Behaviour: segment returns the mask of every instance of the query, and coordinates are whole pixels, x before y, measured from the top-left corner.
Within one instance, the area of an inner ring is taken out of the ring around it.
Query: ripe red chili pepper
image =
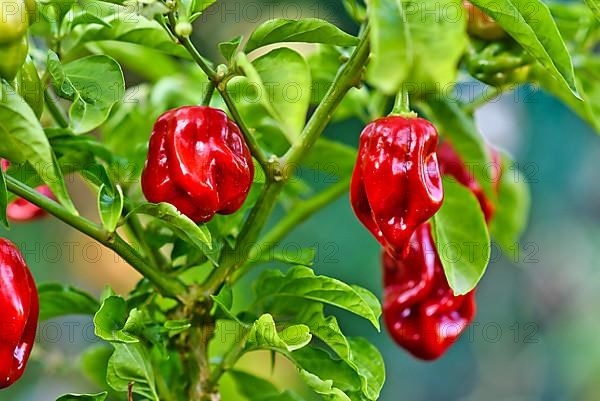
[[[22,198],[18,198],[9,204],[6,211],[8,217],[11,221],[18,222],[25,222],[35,220],[46,216],[47,214],[45,210],[30,202]],[[52,199],[56,199],[47,184],[36,187],[36,191]],[[2,160],[1,165],[4,172],[7,169],[10,163],[6,160]]]
[[[432,237],[430,224],[426,222],[417,229],[411,239],[408,250],[403,258],[396,259],[383,251],[384,281],[385,292],[383,310],[387,328],[395,342],[404,348],[416,357],[425,360],[433,360],[441,357],[457,339],[471,322],[476,312],[475,297],[475,290],[463,296],[455,296],[448,283]]]
[[[34,343],[39,315],[39,303],[37,289],[31,274],[20,252],[13,243],[5,239],[0,238],[0,371],[0,389],[10,386],[22,376]]]
[[[254,167],[250,152],[238,127],[223,111],[208,107],[183,107],[166,112],[156,122],[150,140],[147,162],[142,175],[142,189],[149,202],[167,202],[173,204],[181,212],[196,222],[206,222],[216,214],[231,214],[238,210],[246,199],[254,177]]]
[[[448,141],[444,141],[439,147],[437,152],[440,170],[443,175],[450,175],[460,183],[470,189],[473,194],[477,197],[487,222],[490,222],[495,212],[495,207],[492,201],[486,195],[481,186],[474,177],[471,169],[465,165],[461,158]],[[490,148],[491,166],[474,166],[474,168],[484,168],[491,181],[493,187],[497,192],[501,174],[500,171],[500,161],[498,152]]]
[[[440,209],[443,199],[443,191],[436,153],[438,134],[434,126],[424,119],[392,116],[377,120],[368,125],[361,134],[358,158],[353,174],[350,197],[353,208],[360,221],[365,225],[389,253],[400,255],[404,251],[415,229],[434,215]]]

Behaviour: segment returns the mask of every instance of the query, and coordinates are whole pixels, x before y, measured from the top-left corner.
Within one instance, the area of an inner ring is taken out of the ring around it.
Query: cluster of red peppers
[[[432,235],[429,220],[441,207],[443,200],[442,175],[449,175],[471,190],[478,199],[487,221],[494,215],[494,204],[486,198],[481,186],[447,141],[438,147],[438,135],[434,126],[424,119],[399,116],[390,116],[370,123],[361,134],[358,157],[351,183],[351,203],[358,218],[383,246],[384,290],[383,312],[387,328],[394,340],[417,358],[428,360],[439,358],[458,338],[474,318],[476,307],[474,290],[464,296],[455,296],[448,283]],[[497,162],[497,156],[492,151],[492,159]]]

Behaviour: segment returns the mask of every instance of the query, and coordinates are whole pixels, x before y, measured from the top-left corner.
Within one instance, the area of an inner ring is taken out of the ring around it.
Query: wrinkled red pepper
[[[254,175],[254,167],[250,152],[238,127],[223,111],[208,107],[183,107],[165,112],[157,121],[151,135],[147,160],[142,176],[142,189],[147,199],[153,203],[166,202],[171,203],[181,212],[196,222],[206,222],[216,214],[230,214],[236,212],[244,202],[251,187]]]
[[[471,169],[466,166],[456,151],[448,141],[444,141],[439,147],[437,152],[440,170],[443,175],[450,175],[460,183],[470,189],[473,194],[477,197],[487,222],[491,221],[495,212],[495,207],[493,202],[487,197],[480,184],[476,180]],[[499,154],[496,150],[489,148],[491,159],[491,166],[474,166],[474,168],[483,168],[487,170],[494,190],[498,190],[501,174],[500,166],[501,167]]]
[[[12,221],[17,222],[25,222],[35,220],[47,216],[47,214],[45,210],[30,202],[22,198],[18,198],[10,203],[7,207],[6,213],[8,218]],[[36,191],[52,199],[55,199],[55,197],[47,185],[41,185],[36,188]],[[6,160],[2,160],[1,165],[4,172],[9,167],[10,163]]]
[[[440,209],[443,199],[443,187],[436,154],[438,134],[434,126],[424,119],[393,116],[373,121],[361,133],[358,157],[352,178],[350,198],[354,210],[359,219],[383,246],[385,250],[395,255],[401,255],[406,249],[409,241],[416,228],[431,218]]]
[[[0,238],[0,385],[0,389],[8,387],[17,381],[23,374],[34,343],[39,315],[39,303],[37,289],[31,274],[20,252],[13,243],[5,239]]]
[[[448,283],[432,237],[430,223],[425,223],[416,230],[410,241],[408,250],[402,259],[396,259],[383,251],[384,283],[385,291],[383,309],[383,313],[387,328],[394,341],[416,357],[425,360],[433,360],[442,356],[464,331],[474,318],[476,310],[475,297],[475,290],[463,296],[455,296]]]

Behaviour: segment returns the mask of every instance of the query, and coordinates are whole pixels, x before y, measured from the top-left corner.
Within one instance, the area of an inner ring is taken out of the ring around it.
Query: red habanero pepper
[[[31,274],[20,252],[13,243],[5,239],[0,238],[0,389],[10,386],[20,378],[24,371],[34,343],[39,315],[39,303],[37,289]]]
[[[9,219],[14,222],[25,222],[35,220],[46,216],[47,214],[45,210],[30,202],[21,198],[19,198],[8,204],[6,212]],[[52,199],[56,199],[47,184],[36,187],[36,191]],[[10,163],[6,160],[2,160],[1,165],[3,170],[7,169]]]
[[[460,183],[468,188],[478,199],[487,223],[492,220],[495,211],[495,207],[492,201],[485,194],[481,185],[477,182],[469,168],[465,165],[458,154],[448,141],[444,141],[439,147],[437,152],[440,170],[443,175],[450,175]],[[491,173],[489,177],[493,186],[494,190],[498,190],[501,173],[500,168],[500,160],[498,152],[490,147],[491,165],[484,168]]]
[[[426,120],[419,118],[407,118],[399,116],[390,116],[374,121],[365,128],[361,134],[358,157],[351,183],[350,197],[353,208],[359,219],[369,230],[390,254],[400,255],[404,252],[413,233],[417,227],[431,218],[441,207],[443,199],[443,191],[436,153],[438,134],[434,126]]]
[[[254,174],[254,167],[250,152],[238,127],[223,111],[209,107],[193,106],[171,110],[163,114],[156,122],[150,139],[148,157],[142,176],[142,189],[149,202],[167,202],[175,206],[179,211],[197,223],[209,221],[216,214],[230,214],[236,212],[244,202],[252,185]]]
[[[475,290],[463,296],[455,296],[448,283],[432,237],[430,223],[425,223],[418,228],[412,237],[406,253],[402,259],[396,259],[383,251],[384,281],[385,294],[384,296],[383,313],[388,331],[396,343],[418,358],[425,360],[433,360],[441,357],[463,332],[473,319],[476,311],[475,298]]]

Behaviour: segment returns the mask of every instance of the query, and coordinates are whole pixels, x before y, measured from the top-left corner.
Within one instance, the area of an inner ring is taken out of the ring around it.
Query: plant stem
[[[213,82],[209,81],[207,85],[207,88],[202,101],[202,105],[205,106],[210,106],[210,104],[213,94],[215,90],[215,86]]]
[[[296,142],[290,148],[282,159],[282,168],[289,177],[297,167],[304,157],[310,150],[316,141],[333,117],[333,113],[346,94],[352,87],[360,85],[362,72],[370,54],[369,39],[369,33],[370,29],[367,25],[361,35],[360,41],[349,60],[339,72],[325,96],[315,111]]]
[[[168,17],[173,33],[179,41],[186,49],[196,63],[204,72],[219,92],[227,106],[233,118],[238,125],[254,158],[256,159],[267,174],[269,174],[270,164],[264,152],[256,140],[251,129],[247,127],[236,106],[226,90],[226,84],[227,80],[225,76],[221,76],[209,65],[196,48],[189,37],[184,37],[176,35],[174,28],[176,24],[174,15],[171,13]]]
[[[190,376],[194,378],[191,384],[189,397],[190,401],[207,401],[218,400],[218,395],[215,391],[215,388],[208,385],[210,372],[210,366],[208,354],[208,347],[214,331],[214,322],[208,314],[209,308],[200,314],[201,319],[207,319],[196,323],[190,330],[188,344],[191,361],[193,364],[194,375]]]
[[[136,243],[143,253],[152,263],[153,267],[163,271],[169,264],[165,257],[161,254],[159,250],[149,245],[145,238],[144,229],[137,215],[133,214],[129,215],[127,209],[123,211],[128,217],[124,227],[129,230],[128,235],[131,241]]]
[[[503,93],[503,90],[500,88],[492,87],[488,87],[477,97],[470,102],[463,105],[463,110],[469,114],[473,113],[479,108],[483,106],[489,102],[495,99]]]
[[[243,227],[238,240],[234,249],[225,248],[221,256],[220,265],[209,277],[203,287],[205,294],[214,294],[236,269],[244,265],[248,259],[249,255],[273,210],[279,194],[283,188],[287,179],[291,177],[297,165],[312,147],[331,119],[336,108],[349,90],[360,83],[362,71],[370,53],[368,34],[369,30],[368,25],[363,31],[360,42],[347,62],[337,75],[325,96],[302,132],[298,140],[289,150],[284,157],[287,168],[278,170],[286,172],[285,176],[276,181],[271,177],[265,186],[261,195]]]
[[[214,270],[207,280],[204,285],[205,294],[215,294],[221,286],[235,269],[244,264],[246,260],[251,248],[255,243],[275,206],[276,201],[283,186],[284,182],[273,182],[269,181],[265,185],[261,194],[244,225],[239,235],[235,248],[225,248],[221,255],[220,262],[220,266]]]
[[[231,281],[235,282],[241,278],[253,264],[255,261],[259,260],[261,255],[267,253],[275,247],[286,236],[295,228],[314,214],[347,192],[350,182],[350,176],[332,185],[315,196],[297,206],[290,212],[274,227],[263,237],[259,243],[252,247],[247,258],[248,263],[239,269]]]
[[[135,269],[147,278],[164,295],[175,298],[185,293],[187,287],[182,283],[165,275],[150,267],[144,259],[140,256],[138,252],[134,249],[116,233],[111,233],[92,222],[80,216],[73,215],[58,203],[29,187],[12,177],[6,176],[7,189],[16,195],[38,206],[67,224],[94,239],[117,253]]]
[[[416,118],[417,114],[410,109],[410,103],[409,94],[407,90],[403,89],[397,94],[393,109],[390,115],[393,116],[400,116],[406,118]]]
[[[45,102],[48,109],[50,113],[53,117],[57,124],[62,128],[67,128],[69,124],[68,120],[63,111],[57,103],[57,101],[54,96],[47,87],[44,92]]]
[[[213,371],[209,378],[207,383],[210,388],[214,388],[218,385],[219,381],[224,373],[228,370],[233,368],[237,362],[239,360],[246,350],[246,345],[250,332],[251,331],[247,330],[243,335],[224,356],[222,361]]]

